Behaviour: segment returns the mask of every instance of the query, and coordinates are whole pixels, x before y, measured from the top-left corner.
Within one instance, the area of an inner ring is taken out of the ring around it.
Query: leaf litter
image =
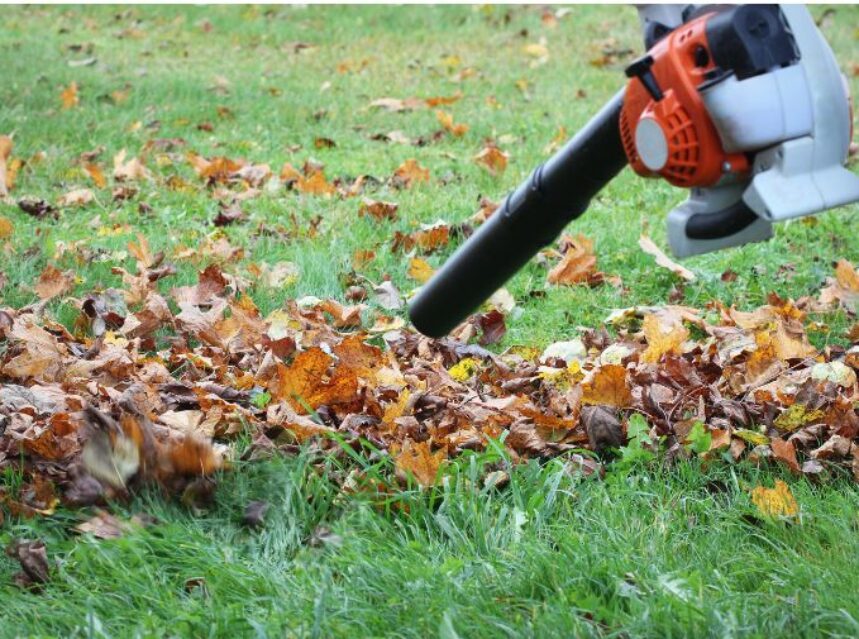
[[[264,316],[242,290],[239,279],[213,264],[200,271],[196,284],[171,289],[172,308],[157,285],[163,260],[142,241],[128,245],[137,260],[137,272],[123,274],[127,288],[92,293],[78,300],[79,315],[71,331],[47,316],[44,305],[0,309],[0,334],[6,346],[0,359],[0,469],[16,468],[26,480],[20,491],[0,487],[0,504],[14,516],[50,515],[59,501],[70,506],[103,505],[149,483],[194,504],[210,498],[218,470],[229,469],[238,436],[249,432],[253,441],[244,458],[254,459],[305,445],[320,456],[338,455],[344,445],[363,451],[369,445],[390,458],[395,478],[427,487],[437,482],[449,460],[467,450],[481,450],[499,441],[513,461],[575,455],[582,447],[603,451],[627,445],[632,416],[644,417],[649,441],[656,442],[668,461],[695,455],[718,461],[723,456],[782,464],[794,473],[815,476],[840,466],[859,476],[856,360],[835,345],[818,352],[807,340],[808,314],[845,301],[827,294],[794,302],[772,295],[767,305],[748,313],[715,302],[705,309],[671,306],[624,310],[609,317],[617,336],[586,330],[578,340],[553,345],[542,353],[514,347],[497,354],[483,347],[504,337],[505,315],[499,308],[473,315],[447,338],[432,340],[402,326],[374,334],[369,329],[384,318],[364,305],[346,306],[336,301],[302,297]],[[67,275],[49,266],[37,282],[44,299],[67,292]],[[783,493],[777,499],[759,491],[754,498],[763,512],[790,515],[795,510]],[[398,291],[387,281],[375,291],[384,312],[403,312]],[[81,528],[102,537],[114,537],[128,527],[104,517]],[[265,277],[293,277],[290,266],[276,265]],[[692,430],[697,448],[688,447]]]

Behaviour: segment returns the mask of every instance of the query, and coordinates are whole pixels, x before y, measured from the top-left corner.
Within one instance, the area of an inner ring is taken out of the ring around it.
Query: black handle
[[[420,332],[433,337],[444,336],[527,263],[540,249],[553,241],[567,224],[585,211],[590,201],[627,163],[620,137],[619,120],[625,91],[621,90],[562,148],[507,197],[500,207],[466,243],[458,249],[411,303],[409,311],[411,321]]]

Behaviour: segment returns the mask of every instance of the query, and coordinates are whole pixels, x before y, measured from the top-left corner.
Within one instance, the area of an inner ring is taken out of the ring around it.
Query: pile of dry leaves
[[[423,486],[433,485],[446,461],[466,449],[485,449],[490,439],[502,441],[513,460],[566,455],[587,474],[601,469],[596,461],[575,451],[624,446],[629,416],[642,414],[668,458],[691,456],[773,459],[797,473],[818,474],[835,464],[858,470],[856,400],[859,347],[815,349],[807,340],[807,312],[843,305],[851,314],[859,294],[859,277],[849,262],[838,262],[836,276],[817,299],[784,300],[772,295],[769,304],[749,313],[715,303],[704,309],[675,306],[623,309],[607,319],[615,336],[603,329],[586,331],[577,339],[553,344],[544,351],[514,347],[499,355],[469,341],[491,343],[504,333],[504,304],[469,319],[448,339],[430,340],[370,311],[368,307],[303,297],[264,317],[242,289],[242,281],[211,265],[200,273],[197,285],[173,288],[167,300],[158,290],[157,281],[173,270],[143,244],[130,246],[137,259],[136,273],[122,272],[124,290],[108,289],[79,300],[80,315],[71,330],[45,316],[44,303],[0,312],[0,469],[22,473],[25,486],[14,494],[0,487],[0,503],[13,514],[51,513],[60,500],[69,505],[93,504],[123,494],[142,482],[154,482],[194,503],[212,490],[212,473],[230,463],[230,441],[242,432],[252,434],[251,459],[307,444],[332,453],[365,441],[392,457],[400,478],[410,475]],[[707,433],[706,451],[687,446],[691,431]]]

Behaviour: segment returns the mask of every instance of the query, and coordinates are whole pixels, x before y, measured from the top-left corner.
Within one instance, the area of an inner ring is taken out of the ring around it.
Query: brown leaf
[[[45,543],[40,540],[34,541],[20,540],[12,543],[6,550],[7,555],[17,560],[23,571],[14,576],[14,582],[21,587],[27,588],[32,587],[38,587],[48,582],[50,578],[50,570]]]
[[[52,265],[48,265],[42,272],[34,288],[35,292],[41,300],[49,300],[61,295],[68,293],[74,286],[75,277],[71,271],[62,272]]]
[[[773,438],[770,443],[773,455],[777,460],[787,465],[790,470],[795,473],[800,473],[801,469],[797,460],[795,448],[793,443],[779,438]]]
[[[69,191],[57,199],[57,204],[62,207],[66,206],[71,207],[73,206],[78,207],[84,206],[94,201],[95,197],[94,193],[89,189],[85,188],[80,188]]]
[[[380,201],[364,198],[359,208],[359,216],[363,216],[368,215],[379,221],[386,219],[395,220],[398,208],[398,204],[391,202]]]
[[[620,447],[624,445],[626,437],[621,424],[617,417],[616,411],[604,406],[585,406],[581,412],[581,418],[588,436],[589,445],[594,451],[601,452],[607,449]]]

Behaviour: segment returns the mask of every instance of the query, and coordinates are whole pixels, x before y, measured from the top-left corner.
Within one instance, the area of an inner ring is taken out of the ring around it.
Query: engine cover
[[[749,161],[744,153],[727,153],[698,90],[712,80],[721,72],[714,61],[707,35],[707,22],[718,13],[713,12],[702,15],[668,33],[651,48],[647,55],[626,70],[630,78],[620,119],[621,137],[629,163],[635,172],[646,177],[662,177],[675,186],[688,188],[714,186],[726,176],[745,176],[749,170]]]

